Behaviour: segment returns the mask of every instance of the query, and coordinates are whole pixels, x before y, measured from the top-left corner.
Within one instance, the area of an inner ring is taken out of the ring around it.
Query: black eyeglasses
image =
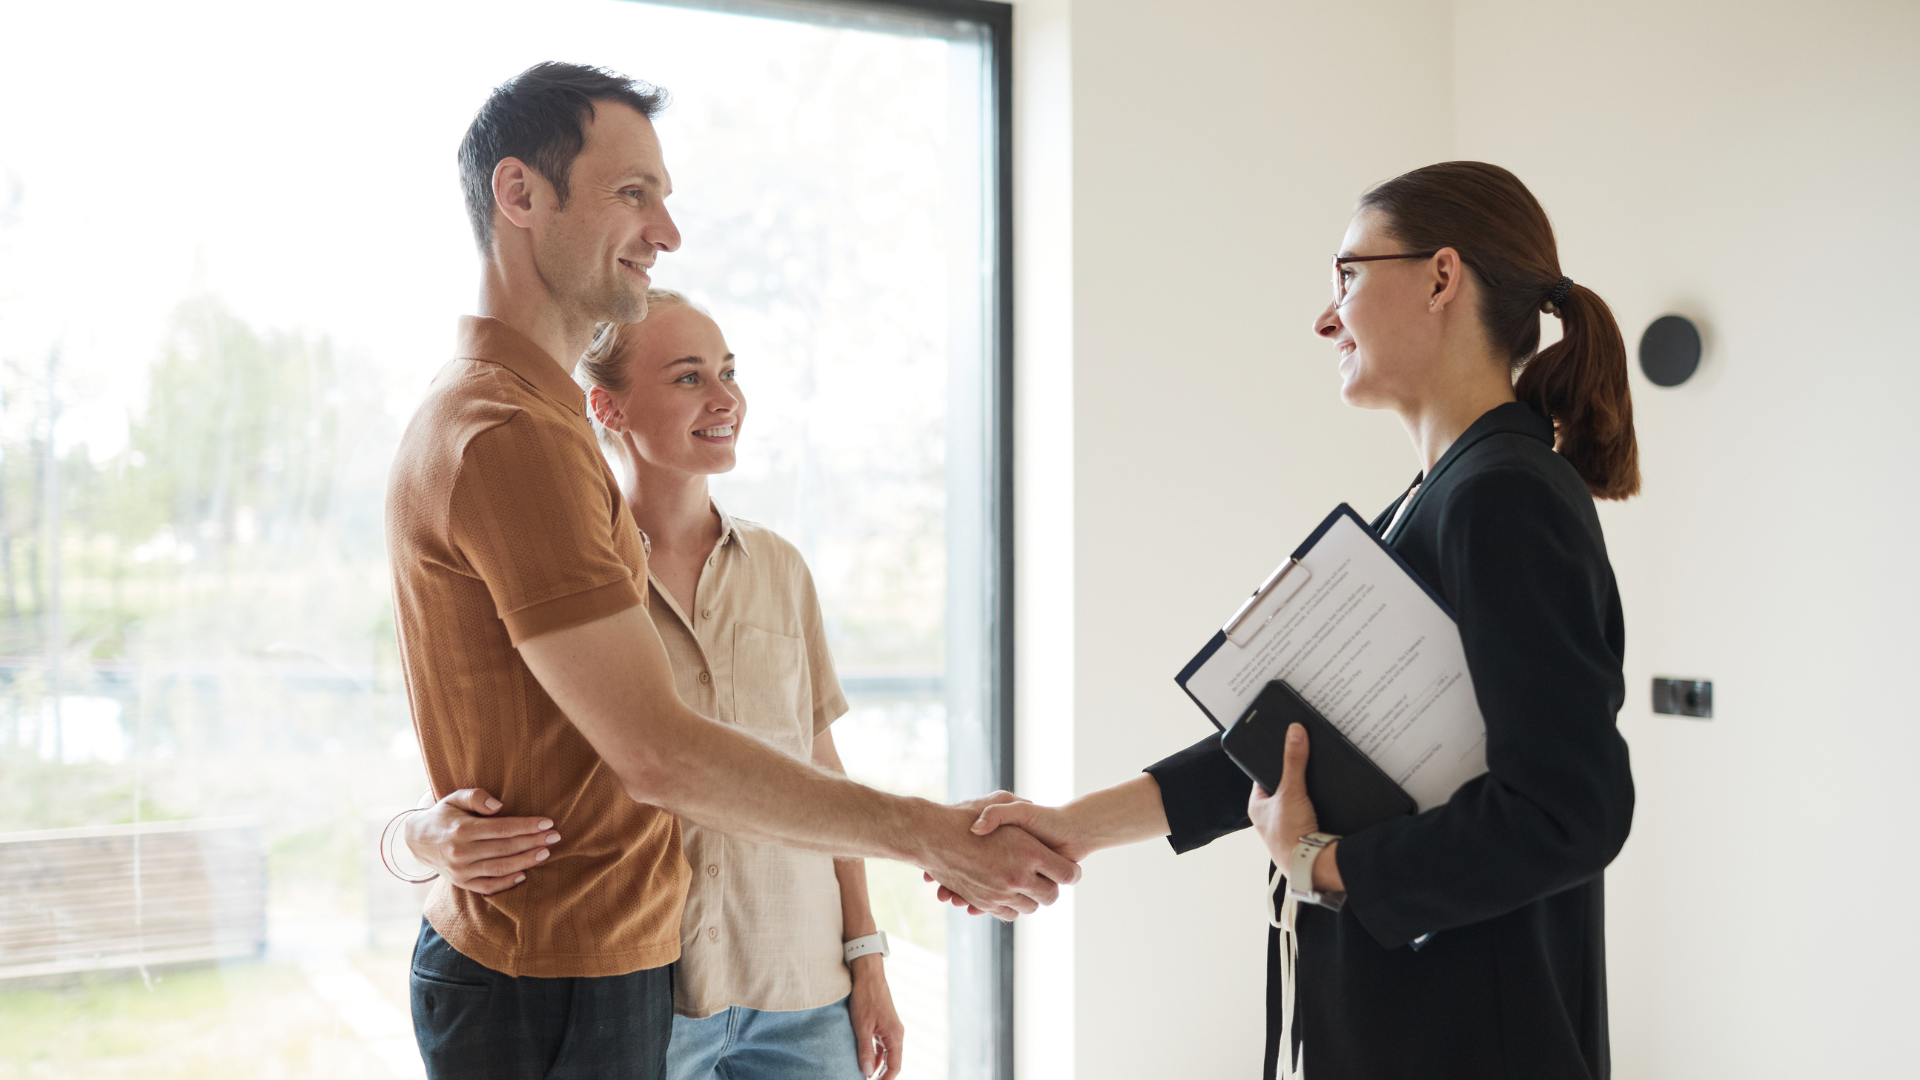
[[[1437,254],[1439,248],[1431,251],[1411,253],[1367,256],[1333,256],[1332,279],[1335,307],[1344,305],[1347,292],[1347,283],[1341,268],[1346,263],[1427,258]]]

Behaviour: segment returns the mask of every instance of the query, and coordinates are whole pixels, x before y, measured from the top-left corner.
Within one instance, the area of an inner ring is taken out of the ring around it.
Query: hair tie
[[[1553,313],[1565,300],[1569,294],[1574,283],[1570,277],[1562,276],[1552,288],[1543,307],[1544,312]]]

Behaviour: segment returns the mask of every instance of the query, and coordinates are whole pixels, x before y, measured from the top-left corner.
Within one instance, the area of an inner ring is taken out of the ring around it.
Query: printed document
[[[1485,728],[1471,682],[1458,629],[1448,610],[1348,507],[1342,505],[1294,556],[1297,562],[1239,624],[1231,638],[1223,630],[1180,675],[1180,684],[1218,725],[1238,719],[1270,680],[1283,679],[1409,793],[1422,811],[1445,802],[1461,784],[1485,772]]]

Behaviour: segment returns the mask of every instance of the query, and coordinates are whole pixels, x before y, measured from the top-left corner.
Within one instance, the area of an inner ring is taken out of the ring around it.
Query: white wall
[[[1664,312],[1687,313],[1707,332],[1706,362],[1692,383],[1666,391],[1635,378],[1636,416],[1647,478],[1644,497],[1602,512],[1627,610],[1629,698],[1621,723],[1631,741],[1640,796],[1632,841],[1609,875],[1614,1044],[1619,1076],[1661,1078],[1915,1075],[1905,1029],[1920,1012],[1920,938],[1912,932],[1920,881],[1910,769],[1920,757],[1920,704],[1905,683],[1920,637],[1911,431],[1920,386],[1920,344],[1911,320],[1920,291],[1920,6],[1904,2],[1776,3],[1626,0],[1574,7],[1496,0],[1456,2],[1456,152],[1513,167],[1555,216],[1566,271],[1610,300],[1631,337]],[[1650,714],[1647,685],[1654,673],[1714,678],[1717,716],[1706,724]]]
[[[1437,159],[1477,156],[1515,169],[1554,215],[1566,270],[1613,302],[1630,339],[1669,310],[1692,315],[1708,335],[1704,371],[1678,391],[1634,383],[1648,493],[1604,514],[1629,624],[1627,731],[1641,795],[1633,839],[1609,876],[1614,1045],[1619,1077],[1896,1075],[1902,1022],[1915,1014],[1914,859],[1902,773],[1920,752],[1920,709],[1896,680],[1915,645],[1920,576],[1908,551],[1916,522],[1903,423],[1920,390],[1920,349],[1903,319],[1920,293],[1920,8],[1908,3],[1620,2],[1573,6],[1490,0],[1310,4],[1264,0],[1024,0],[1016,10],[1021,188],[1021,784],[1048,799],[1112,784],[1209,730],[1170,677],[1243,593],[1337,500],[1373,511],[1417,468],[1396,423],[1339,405],[1331,355],[1308,333],[1352,199],[1369,183]],[[1030,1077],[1254,1076],[1261,1052],[1264,853],[1244,835],[1177,859],[1157,844],[1094,856],[1071,904],[1022,923],[1021,1074]],[[1647,679],[1654,673],[1714,678],[1718,717],[1705,723],[1648,714]]]
[[[1035,0],[1016,7],[1018,132],[1021,160],[1021,392],[1021,429],[1021,785],[1043,798],[1107,787],[1212,730],[1171,680],[1251,587],[1338,501],[1383,506],[1418,468],[1394,420],[1340,407],[1333,357],[1310,333],[1354,196],[1369,183],[1445,155],[1451,126],[1445,7],[1430,0],[1333,5],[1246,0],[1185,0],[1177,5],[1126,0]],[[1264,1013],[1265,853],[1246,833],[1176,859],[1161,842],[1094,856],[1068,910],[1050,909],[1020,926],[1020,1050],[1023,1077],[1257,1076]],[[1367,77],[1355,78],[1338,41],[1371,32]],[[1044,625],[1070,635],[1064,656],[1037,638]]]

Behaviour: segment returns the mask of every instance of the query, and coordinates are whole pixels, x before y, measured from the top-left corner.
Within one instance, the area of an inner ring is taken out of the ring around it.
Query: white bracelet
[[[844,961],[849,964],[859,957],[876,953],[883,957],[890,956],[890,949],[885,931],[879,931],[875,933],[850,940],[844,943]]]
[[[396,844],[404,830],[396,827],[410,814],[434,805],[433,794],[429,791],[424,793],[415,807],[401,812],[389,820],[380,837],[379,852],[383,865],[391,875],[408,884],[423,884],[437,878],[439,873],[415,860],[403,843]],[[409,861],[421,866],[419,871],[409,873],[404,864]]]
[[[1303,835],[1290,853],[1286,869],[1289,894],[1301,902],[1313,904],[1337,911],[1343,906],[1346,894],[1333,892],[1322,893],[1315,891],[1312,885],[1312,869],[1321,851],[1341,838],[1335,835],[1316,832]]]

